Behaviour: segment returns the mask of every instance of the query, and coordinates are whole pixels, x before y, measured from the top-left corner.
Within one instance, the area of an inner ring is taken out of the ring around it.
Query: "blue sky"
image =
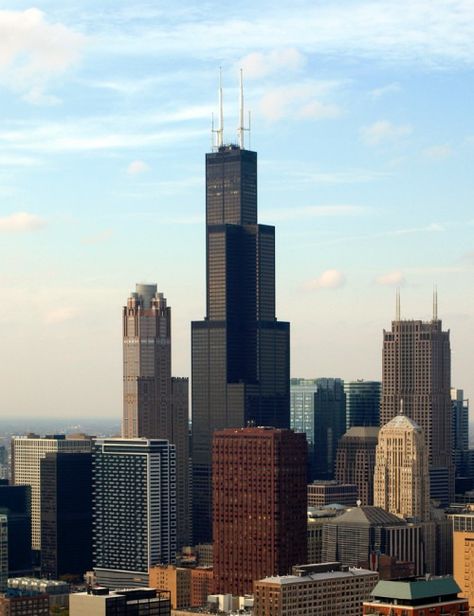
[[[204,315],[204,153],[211,148],[210,113],[216,112],[219,65],[223,70],[226,142],[236,140],[239,67],[244,69],[246,107],[252,112],[251,147],[259,153],[259,207],[261,223],[276,224],[278,317],[292,322],[292,376],[380,378],[382,330],[394,317],[395,289],[401,287],[403,317],[430,319],[433,284],[439,288],[439,313],[452,335],[453,385],[473,393],[472,352],[474,345],[474,223],[472,162],[474,151],[474,5],[471,0],[281,2],[189,3],[97,1],[36,2],[0,1],[0,304],[2,414],[7,415],[121,415],[121,307],[137,281],[157,282],[173,309],[174,374],[190,375],[190,321]]]

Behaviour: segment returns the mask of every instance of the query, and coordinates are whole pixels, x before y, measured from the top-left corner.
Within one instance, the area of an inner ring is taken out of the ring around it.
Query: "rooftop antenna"
[[[438,300],[437,287],[438,286],[434,285],[433,292],[433,321],[437,321],[438,319]]]
[[[222,66],[219,69],[219,91],[218,89],[219,97],[219,126],[216,130],[214,127],[214,120],[212,117],[212,133],[216,135],[216,142],[212,149],[216,150],[220,150],[218,149],[223,146],[223,133],[224,129],[223,108],[223,101],[222,78]]]
[[[396,321],[400,321],[401,319],[401,313],[400,294],[400,290],[401,289],[397,288],[396,293]]]
[[[404,402],[403,398],[400,398],[400,413],[398,414],[403,415],[404,415]]]
[[[250,132],[250,111],[249,114],[249,125],[247,129],[244,125],[244,102],[243,79],[243,70],[241,67],[240,72],[240,86],[239,109],[239,125],[237,130],[238,134],[239,147],[244,150],[244,135],[245,131]]]

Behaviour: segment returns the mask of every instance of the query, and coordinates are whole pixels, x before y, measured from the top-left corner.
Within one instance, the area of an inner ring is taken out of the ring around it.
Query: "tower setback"
[[[193,513],[195,542],[207,542],[211,536],[211,447],[213,431],[229,427],[243,427],[249,424],[289,428],[289,323],[276,321],[275,312],[275,227],[257,224],[257,153],[234,145],[222,146],[206,156],[206,272],[207,306],[205,320],[192,322],[192,402],[193,424]]]

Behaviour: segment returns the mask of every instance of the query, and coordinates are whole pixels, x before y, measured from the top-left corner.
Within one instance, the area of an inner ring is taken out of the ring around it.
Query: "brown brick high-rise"
[[[213,469],[213,516],[214,576],[215,592],[239,595],[251,593],[254,581],[268,576],[289,574],[292,566],[306,562],[307,548],[306,534],[307,514],[307,498],[306,475],[307,448],[305,435],[284,429],[251,427],[238,429],[227,429],[215,432],[212,451]]]

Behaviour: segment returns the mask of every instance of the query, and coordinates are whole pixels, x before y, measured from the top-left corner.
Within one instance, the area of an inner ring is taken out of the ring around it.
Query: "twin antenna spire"
[[[438,318],[438,295],[437,288],[436,284],[433,288],[433,313],[432,320],[437,322]],[[399,287],[396,290],[396,316],[395,320],[400,322],[401,318],[401,312],[400,291]]]
[[[217,151],[224,146],[224,125],[223,102],[222,73],[222,68],[220,68],[219,75],[219,88],[218,92],[219,104],[219,124],[217,129],[214,128],[214,116],[212,116],[212,150]],[[237,128],[238,144],[241,149],[244,149],[244,138],[245,132],[250,132],[250,121],[251,118],[249,110],[248,117],[248,127],[245,127],[244,122],[244,104],[243,81],[243,72],[240,68],[239,110],[239,125]]]

